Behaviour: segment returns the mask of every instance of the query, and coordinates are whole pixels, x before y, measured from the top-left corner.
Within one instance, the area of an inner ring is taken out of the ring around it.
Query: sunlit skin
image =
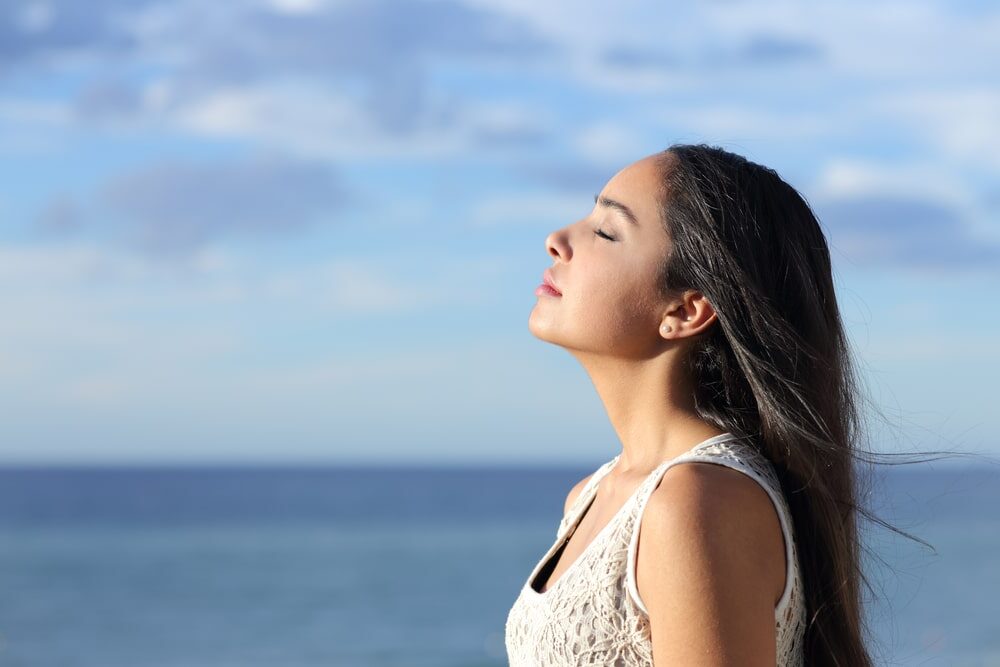
[[[553,279],[562,296],[540,294],[529,318],[529,330],[535,337],[568,350],[588,372],[622,446],[618,465],[598,483],[596,498],[567,544],[544,588],[548,589],[577,558],[655,467],[722,431],[699,418],[694,409],[691,385],[680,364],[687,347],[710,327],[719,325],[715,311],[702,293],[691,289],[664,299],[654,281],[671,245],[657,211],[663,179],[652,155],[627,166],[612,177],[598,195],[625,205],[636,217],[633,225],[619,208],[596,203],[588,215],[551,233],[545,240]],[[649,614],[655,663],[666,665],[775,665],[774,610],[785,584],[784,544],[777,515],[765,491],[750,478],[725,466],[693,462],[670,467],[652,494],[642,517],[636,567],[636,585]],[[576,484],[566,499],[567,510],[589,477]]]

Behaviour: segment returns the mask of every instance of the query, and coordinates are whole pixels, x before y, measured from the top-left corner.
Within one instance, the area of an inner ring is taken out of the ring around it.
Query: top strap
[[[654,472],[655,480],[638,500],[638,507],[627,552],[626,571],[626,588],[638,607],[648,615],[648,611],[641,599],[637,588],[635,572],[638,540],[643,512],[650,496],[667,470],[674,465],[689,462],[704,462],[727,466],[743,473],[759,484],[766,492],[774,505],[782,531],[786,560],[785,586],[775,610],[776,617],[783,614],[790,600],[796,565],[791,515],[772,463],[753,446],[733,440],[724,442],[712,443],[708,446],[698,446],[688,453],[666,462]]]
[[[582,512],[591,499],[592,492],[596,492],[596,487],[603,477],[609,473],[617,463],[622,454],[618,454],[600,467],[593,473],[569,509],[564,513],[557,530],[557,537],[561,537],[571,524],[575,524],[576,515]],[[690,449],[674,458],[661,464],[663,466],[706,448],[739,438],[730,432],[725,433],[708,438],[695,445]],[[649,484],[650,479],[656,477],[658,482],[657,474],[660,470],[655,468],[641,484]]]
[[[596,487],[599,482],[611,469],[617,461],[620,456],[615,456],[614,458],[600,466],[590,477],[581,491],[574,500],[569,509],[564,513],[557,530],[557,537],[561,537],[568,527],[575,522],[576,514],[582,512],[591,498],[592,492],[596,492]]]

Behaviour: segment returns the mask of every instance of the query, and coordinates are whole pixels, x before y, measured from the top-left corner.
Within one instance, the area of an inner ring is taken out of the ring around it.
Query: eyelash
[[[615,241],[616,239],[608,235],[600,229],[596,229],[594,233],[598,236],[607,240],[611,241]]]

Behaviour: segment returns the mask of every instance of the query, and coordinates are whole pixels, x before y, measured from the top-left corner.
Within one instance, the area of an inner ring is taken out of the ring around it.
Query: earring
[[[664,334],[669,333],[672,329],[670,326],[664,325],[661,328],[661,330]]]

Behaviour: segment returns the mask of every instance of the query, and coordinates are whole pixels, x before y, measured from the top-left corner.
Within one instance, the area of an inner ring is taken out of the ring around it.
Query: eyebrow
[[[594,198],[595,204],[599,204],[603,206],[612,208],[622,213],[631,224],[638,226],[638,221],[635,215],[628,206],[622,203],[606,197],[601,197],[595,193]]]

